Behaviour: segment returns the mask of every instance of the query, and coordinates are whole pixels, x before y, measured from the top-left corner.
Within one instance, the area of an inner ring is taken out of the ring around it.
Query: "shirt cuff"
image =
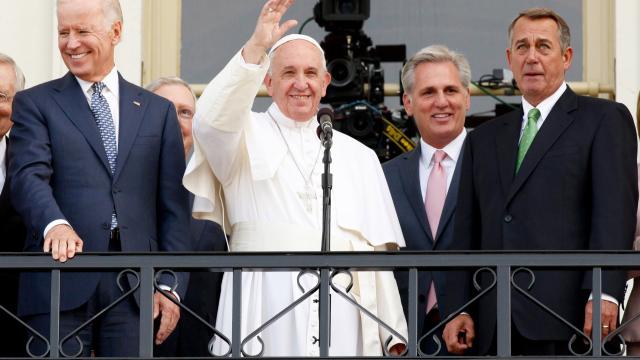
[[[179,302],[181,302],[181,299],[179,295],[174,291],[170,289],[172,288],[168,286],[163,284],[159,284],[158,287],[162,290],[170,292],[177,300]]]
[[[45,228],[43,233],[43,237],[46,238],[47,233],[54,227],[57,225],[61,225],[62,224],[67,225],[71,227],[71,225],[66,220],[62,219],[57,219],[48,224]]]
[[[614,303],[617,307],[619,304],[619,302],[613,297],[605,293],[602,293],[602,297],[601,295],[602,300],[605,300]],[[588,301],[591,301],[593,298],[593,294],[591,293],[589,297]]]

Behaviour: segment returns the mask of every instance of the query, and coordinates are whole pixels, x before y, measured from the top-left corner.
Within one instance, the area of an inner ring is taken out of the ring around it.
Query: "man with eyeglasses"
[[[11,57],[0,53],[0,232],[2,240],[0,244],[0,252],[22,252],[26,230],[20,217],[14,209],[10,201],[10,188],[11,180],[7,173],[9,161],[8,150],[10,143],[8,135],[13,123],[11,119],[13,95],[24,88],[25,80],[23,73]],[[21,356],[25,354],[24,349],[25,340],[23,328],[6,314],[0,311],[0,324],[2,324],[4,335],[0,339],[0,357],[9,356]],[[0,274],[0,283],[3,289],[4,295],[0,297],[0,305],[15,314],[17,305],[18,277],[15,272],[9,272],[2,270]]]
[[[196,96],[188,83],[177,77],[161,77],[146,85],[146,89],[171,101],[175,106],[182,135],[185,157],[190,158],[193,149],[192,124],[196,106]],[[209,357],[208,344],[212,336],[210,329],[190,314],[185,314],[180,320],[176,329],[165,342],[154,349],[154,355],[165,357],[179,357],[183,356],[196,357]],[[189,284],[183,304],[212,325],[215,321],[218,306],[222,273],[218,272],[209,272],[205,269],[190,272]],[[196,219],[192,217],[190,221],[190,239],[189,251],[226,251],[226,239],[220,225],[212,221]],[[190,205],[192,205],[194,196],[190,193]]]

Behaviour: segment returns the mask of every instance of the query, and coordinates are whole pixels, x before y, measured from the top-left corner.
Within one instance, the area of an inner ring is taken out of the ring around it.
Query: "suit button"
[[[504,220],[506,223],[510,223],[512,220],[512,216],[508,214],[508,216],[507,214],[504,218]]]
[[[424,303],[425,301],[425,296],[422,294],[421,293],[418,297],[418,301],[421,303]]]

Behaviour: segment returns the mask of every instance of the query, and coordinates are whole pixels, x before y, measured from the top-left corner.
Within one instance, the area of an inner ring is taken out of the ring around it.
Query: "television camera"
[[[321,0],[314,6],[314,18],[318,25],[329,32],[321,42],[327,61],[327,70],[331,73],[332,79],[322,103],[329,104],[333,107],[335,112],[334,127],[358,140],[375,151],[382,162],[414,148],[417,131],[414,123],[403,110],[390,111],[384,104],[384,85],[385,75],[381,63],[386,62],[406,62],[406,45],[373,45],[371,38],[362,30],[364,22],[370,17],[370,0]]]

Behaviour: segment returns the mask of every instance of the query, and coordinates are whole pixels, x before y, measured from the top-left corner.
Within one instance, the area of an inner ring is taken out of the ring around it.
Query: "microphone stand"
[[[332,138],[331,133],[328,134],[323,132],[321,135],[321,141],[324,147],[324,154],[323,158],[324,170],[322,177],[323,199],[323,216],[322,239],[321,250],[323,254],[328,254],[330,250],[331,204],[332,176],[330,172],[331,155],[330,151],[332,144]],[[331,319],[330,300],[330,269],[321,269],[320,274],[319,305],[319,325],[320,357],[329,357]],[[323,319],[328,319],[324,323]]]

